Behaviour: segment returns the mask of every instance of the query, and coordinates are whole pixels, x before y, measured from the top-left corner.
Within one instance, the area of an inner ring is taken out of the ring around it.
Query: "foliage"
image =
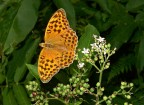
[[[94,97],[90,99],[93,101],[93,104],[98,105],[103,104],[105,103],[109,105],[113,105],[113,99],[114,99],[119,96],[123,96],[128,99],[131,99],[131,92],[133,88],[133,83],[128,84],[125,82],[121,82],[121,85],[119,90],[113,92],[111,95],[107,96],[104,93],[105,87],[102,87],[102,80],[104,71],[109,68],[110,64],[109,59],[115,52],[116,49],[112,50],[110,50],[110,44],[107,44],[105,39],[99,36],[99,38],[97,35],[93,35],[94,43],[90,44],[91,47],[89,48],[83,48],[83,50],[79,49],[79,54],[77,54],[76,59],[77,61],[78,59],[78,68],[75,72],[77,73],[69,79],[69,84],[66,84],[60,83],[54,88],[53,89],[54,92],[53,93],[49,92],[49,91],[45,93],[39,88],[38,83],[34,81],[30,82],[29,83],[26,87],[29,92],[29,96],[31,97],[31,101],[35,103],[33,104],[39,105],[40,104],[48,105],[50,100],[53,99],[61,101],[62,103],[66,105],[73,104],[79,105],[84,103],[86,100],[87,104],[91,102],[87,102],[87,99],[83,99],[83,97],[79,97],[87,94],[88,94]],[[99,74],[99,77],[98,82],[97,82],[95,87],[90,87],[89,80],[85,75],[89,70],[90,69],[85,68],[86,64],[86,62],[93,66],[98,74]],[[83,57],[82,57],[78,55],[83,55]],[[123,103],[126,104],[128,104],[128,102]],[[94,63],[97,62],[96,64]]]
[[[143,33],[144,25],[144,0],[81,0],[39,0],[1,0],[0,3],[0,84],[1,90],[0,99],[0,103],[4,105],[30,105],[30,100],[24,85],[29,81],[34,80],[37,76],[35,71],[35,76],[29,69],[36,70],[36,66],[32,66],[37,64],[37,60],[39,53],[40,49],[38,46],[42,40],[44,35],[44,31],[48,21],[52,14],[59,8],[64,8],[67,13],[68,19],[72,28],[75,29],[79,38],[78,49],[89,48],[89,44],[93,42],[91,35],[96,34],[106,38],[107,41],[111,44],[111,48],[117,48],[116,53],[110,57],[110,62],[111,64],[109,69],[105,71],[103,75],[102,86],[106,87],[105,95],[110,95],[114,90],[118,90],[119,85],[121,81],[128,81],[134,83],[134,90],[130,103],[137,105],[142,105],[143,103],[144,96],[142,92],[144,87],[143,83],[144,72],[143,68],[144,68],[144,31]],[[41,88],[46,91],[52,91],[55,86],[60,82],[64,84],[69,84],[69,78],[76,74],[77,62],[76,60],[70,67],[60,71],[48,84],[41,84]],[[89,78],[89,83],[91,87],[99,81],[97,73],[93,72],[94,67],[88,63],[86,63],[86,67],[89,71],[85,74],[85,78]],[[114,101],[120,104],[126,101],[123,97],[118,97]],[[90,103],[92,98],[84,94],[84,98]],[[52,103],[57,102],[56,100],[51,100]],[[83,54],[79,54],[80,57],[83,58]]]

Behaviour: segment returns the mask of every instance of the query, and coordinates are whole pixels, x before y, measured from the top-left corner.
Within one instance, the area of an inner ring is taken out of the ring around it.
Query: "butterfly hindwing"
[[[54,75],[60,70],[60,67],[58,58],[62,56],[58,53],[58,52],[51,49],[47,50],[49,49],[43,48],[40,54],[38,62],[38,71],[40,78],[43,83],[45,83],[49,82]]]

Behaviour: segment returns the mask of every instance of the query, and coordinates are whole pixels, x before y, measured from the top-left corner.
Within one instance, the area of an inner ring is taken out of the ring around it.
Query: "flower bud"
[[[96,85],[98,88],[100,85],[99,81]]]
[[[103,99],[104,100],[106,101],[108,98],[107,96],[104,96]]]

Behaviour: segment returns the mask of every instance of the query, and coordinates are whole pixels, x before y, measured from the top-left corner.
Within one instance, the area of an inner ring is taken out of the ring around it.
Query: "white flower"
[[[104,55],[108,54],[107,53],[107,49],[104,48],[103,51]]]
[[[116,49],[117,48],[114,48],[114,52]]]
[[[85,64],[81,62],[77,65],[80,70],[84,65]]]
[[[84,54],[88,54],[89,53],[89,49],[83,48],[82,54],[83,53]]]
[[[95,43],[89,45],[93,46],[92,47],[92,49],[98,48],[97,44]]]
[[[93,36],[96,40],[98,36],[99,35],[94,35],[93,33]]]
[[[105,38],[103,38],[99,36],[99,38],[97,40],[100,42],[104,42]]]

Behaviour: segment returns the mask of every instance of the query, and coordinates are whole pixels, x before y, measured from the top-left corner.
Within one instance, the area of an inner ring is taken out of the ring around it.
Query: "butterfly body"
[[[49,43],[41,43],[39,44],[41,47],[50,48],[54,48],[54,45],[53,45]]]
[[[40,43],[40,46],[43,48],[40,54],[38,62],[38,71],[40,78],[43,83],[45,83],[49,82],[54,75],[59,72],[59,70],[69,66],[73,61],[75,56],[75,51],[77,44],[78,39],[76,35],[75,31],[74,31],[70,28],[69,23],[66,17],[66,13],[65,13],[64,9],[58,9],[51,18],[48,24],[45,32],[44,43]]]

